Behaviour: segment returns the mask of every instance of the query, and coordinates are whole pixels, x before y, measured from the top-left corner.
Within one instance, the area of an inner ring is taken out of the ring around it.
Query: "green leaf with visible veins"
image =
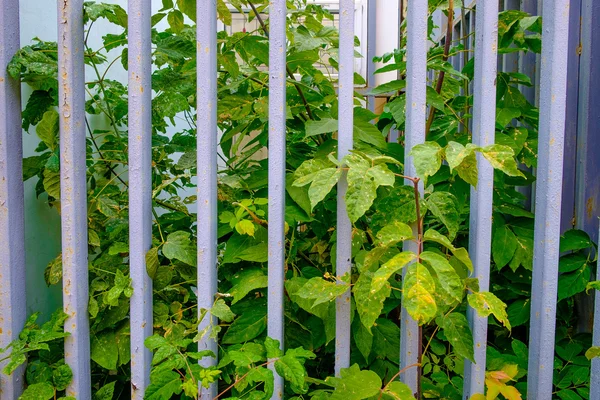
[[[458,355],[475,363],[473,345],[473,336],[466,317],[462,314],[454,312],[442,317],[441,317],[439,326],[443,329],[444,334],[453,347],[455,351]]]
[[[437,306],[432,293],[435,291],[435,284],[431,275],[425,266],[419,263],[414,263],[409,266],[403,281],[403,286],[402,303],[411,317],[419,323],[419,325],[423,325],[435,318],[437,311]]]
[[[28,386],[23,393],[19,398],[21,400],[49,400],[54,398],[55,394],[54,388],[51,383],[45,382],[33,384]]]
[[[211,314],[225,322],[232,322],[235,317],[235,315],[228,306],[223,299],[218,299],[210,310]]]
[[[171,260],[176,259],[192,266],[196,266],[196,251],[192,243],[192,239],[190,239],[190,232],[178,231],[168,235],[167,239],[162,248],[163,255]]]
[[[51,151],[55,151],[57,147],[57,142],[59,131],[59,117],[58,113],[54,110],[50,110],[45,112],[42,119],[38,124],[36,128],[36,132],[38,136],[48,147]]]
[[[381,313],[383,309],[384,302],[391,292],[390,286],[386,280],[379,290],[372,290],[373,278],[373,273],[370,271],[363,271],[353,287],[354,297],[356,301],[356,307],[362,323],[370,332],[373,325]]]
[[[376,236],[378,240],[377,245],[387,246],[401,242],[406,240],[413,239],[413,231],[411,227],[404,223],[398,221],[394,221],[379,230]]]
[[[377,292],[383,288],[392,276],[412,261],[416,259],[416,254],[406,251],[396,255],[380,267],[373,275],[371,286],[371,292]]]
[[[473,271],[473,265],[468,253],[466,249],[462,247],[457,249],[450,241],[447,237],[441,234],[432,227],[425,232],[424,237],[424,241],[432,241],[437,243],[449,249],[459,261],[463,263],[471,271]]]
[[[341,378],[329,378],[336,387],[329,400],[362,400],[376,395],[380,392],[382,385],[381,379],[374,371],[361,371],[356,363],[349,368],[343,369],[340,372]]]
[[[446,159],[451,170],[456,170],[461,178],[466,182],[474,186],[477,186],[478,180],[478,171],[476,153],[474,152],[480,150],[480,147],[469,143],[466,147],[459,143],[450,141],[445,149],[445,153]]]
[[[248,309],[231,324],[223,337],[222,342],[224,344],[232,344],[243,343],[253,339],[263,333],[266,328],[267,316],[266,309],[261,307]]]
[[[441,166],[443,149],[441,147],[437,142],[426,142],[426,143],[415,145],[411,150],[410,155],[413,159],[413,161],[417,175],[422,179],[426,181],[428,177],[434,175],[439,170]]]
[[[437,276],[437,281],[441,289],[447,293],[454,301],[461,302],[463,294],[463,284],[459,276],[456,271],[444,256],[430,251],[421,252],[420,258],[428,263],[432,268]]]
[[[494,261],[499,269],[508,264],[513,257],[517,248],[517,241],[516,237],[510,228],[507,225],[503,225],[495,230],[492,242],[492,254]]]
[[[307,281],[295,294],[305,299],[314,300],[312,307],[318,306],[320,304],[332,301],[343,294],[349,289],[349,285],[342,283],[339,284],[335,282],[328,281],[320,277],[314,277]]]
[[[506,305],[491,292],[478,292],[467,295],[469,305],[475,309],[480,317],[486,317],[492,314],[508,329],[512,329],[506,311]]]
[[[331,118],[322,118],[320,121],[308,120],[305,125],[306,137],[314,136],[326,133],[334,132],[338,130],[338,120]]]
[[[494,168],[500,170],[510,176],[525,177],[521,171],[518,168],[515,158],[514,151],[509,146],[494,144],[483,148],[481,152]]]
[[[455,196],[448,192],[433,192],[426,200],[427,206],[434,216],[435,216],[445,225],[448,230],[450,239],[454,239],[460,227],[460,215],[457,209],[458,205],[458,202]]]
[[[342,173],[341,169],[335,168],[326,168],[317,172],[310,186],[308,193],[311,205],[311,211],[320,202],[324,199],[338,182]]]
[[[231,279],[233,286],[229,291],[233,298],[232,304],[234,304],[241,300],[249,293],[257,289],[268,287],[268,277],[261,269],[253,268],[251,269],[243,269],[235,273]]]
[[[179,395],[182,390],[182,379],[180,375],[174,371],[169,370],[165,371],[163,370],[158,373],[151,375],[151,383],[146,389],[144,397],[145,400],[170,400],[175,395]]]
[[[387,386],[383,392],[382,400],[414,400],[415,398],[409,386],[399,381],[391,381]]]
[[[291,389],[298,394],[303,394],[307,392],[308,386],[305,382],[306,371],[304,367],[298,359],[290,354],[286,354],[275,362],[275,369],[279,375],[291,384]]]

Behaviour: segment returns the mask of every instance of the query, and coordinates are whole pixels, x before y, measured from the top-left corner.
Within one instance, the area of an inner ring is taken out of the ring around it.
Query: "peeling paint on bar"
[[[285,220],[286,120],[286,0],[271,0],[269,7],[269,24],[270,28],[269,43],[269,91],[268,156],[268,214],[269,218],[268,239],[268,336],[279,341],[283,350],[284,346],[284,287],[285,255]],[[274,371],[275,378],[273,399],[283,399],[284,380]]]
[[[563,163],[566,99],[567,63],[568,51],[569,13],[570,0],[556,0],[544,3],[541,67],[540,74],[540,114],[538,160],[536,193],[534,241],[534,252],[531,309],[531,318],[527,396],[529,400],[548,399],[552,397],[552,391],[557,293]]]
[[[208,311],[212,308],[217,290],[217,42],[216,38],[217,26],[216,0],[198,0],[197,5],[197,217],[198,235],[197,257],[198,265],[197,277],[198,291],[198,308],[199,318],[206,312],[198,327],[200,332],[218,322]],[[199,351],[210,350],[218,354],[217,340],[209,338],[210,331],[198,343]],[[207,400],[216,397],[218,384],[214,383],[209,389],[199,388],[201,399]],[[217,359],[206,357],[198,362],[204,367],[215,366]]]
[[[473,129],[473,143],[482,147],[494,144],[495,140],[497,58],[498,17],[499,5],[497,1],[488,1],[477,4],[475,36],[474,84]],[[471,202],[469,248],[474,267],[473,277],[478,278],[481,291],[489,291],[491,252],[493,191],[493,167],[481,154],[477,154],[478,166],[478,186],[471,189]],[[463,398],[468,400],[473,394],[484,393],[486,361],[488,319],[479,317],[474,309],[468,308],[467,315],[473,335],[475,364],[465,359],[465,376]]]
[[[339,66],[338,121],[339,125],[338,142],[338,159],[342,160],[350,151],[353,147],[354,71],[354,13],[355,7],[354,0],[340,0],[339,57]],[[351,244],[352,226],[346,209],[345,198],[347,187],[346,174],[344,173],[337,186],[337,217],[336,272],[338,279],[351,272]],[[336,316],[335,369],[336,376],[339,376],[340,369],[349,367],[350,363],[351,304],[350,297],[350,288],[344,294],[336,299]]]
[[[0,347],[4,348],[19,335],[26,318],[24,226],[24,199],[23,195],[21,108],[20,81],[13,79],[8,75],[6,68],[12,57],[19,48],[19,0],[0,0]],[[19,397],[23,389],[23,369],[21,368],[10,376],[0,373],[0,398],[14,400]],[[0,364],[0,369],[4,368],[8,360]]]
[[[143,399],[145,391],[149,384],[149,380],[152,352],[144,346],[144,340],[153,334],[152,281],[147,272],[145,257],[151,246],[152,236],[152,133],[151,105],[152,103],[151,78],[151,0],[128,0],[128,20],[129,126],[128,145],[129,157],[129,222],[130,254],[130,276],[132,280],[133,293],[130,302],[131,356],[131,391],[132,399]]]
[[[405,175],[415,177],[416,173],[410,152],[414,146],[423,143],[425,139],[427,66],[427,23],[428,7],[427,2],[409,1],[407,11],[407,72],[405,142]],[[418,362],[420,341],[418,324],[409,315],[403,306],[401,313],[400,362],[400,369],[406,369],[400,376],[401,380],[410,387],[413,392],[417,391],[419,379],[419,368],[407,368]],[[404,250],[418,252],[418,243],[411,241],[407,241],[404,246]],[[423,182],[419,184],[420,193],[423,194]],[[405,184],[413,186],[413,182],[407,180]],[[416,237],[416,224],[413,224],[413,231]]]
[[[63,308],[68,317],[65,323],[65,331],[70,334],[65,340],[65,360],[73,372],[73,378],[65,394],[81,399],[91,399],[90,354],[90,345],[88,311],[88,263],[86,162],[84,49],[83,0],[58,1],[58,67],[60,142],[60,178],[63,284]]]

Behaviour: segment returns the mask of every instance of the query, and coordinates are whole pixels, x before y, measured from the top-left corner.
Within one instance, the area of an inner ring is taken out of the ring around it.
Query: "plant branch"
[[[214,396],[213,400],[217,400],[223,395],[236,385],[238,383],[246,377],[252,370],[266,366],[274,362],[278,359],[274,359],[252,368],[247,372],[240,378],[234,381],[234,382],[221,392],[215,397]]]
[[[86,116],[85,121],[85,123],[91,139],[93,144],[97,151],[99,155],[99,156],[103,161],[111,173],[113,173],[118,180],[127,188],[128,188],[128,184],[120,177],[111,165],[109,161],[105,158],[98,145],[95,139],[87,118]]]
[[[450,47],[452,40],[452,36],[454,25],[454,0],[449,0],[448,5],[448,22],[446,34],[445,41],[443,56],[443,61],[447,61]],[[431,128],[434,118],[436,109],[431,105],[429,116],[427,123],[426,132],[426,136],[427,136]],[[443,85],[445,75],[445,71],[440,71],[435,89],[438,94],[440,93]]]

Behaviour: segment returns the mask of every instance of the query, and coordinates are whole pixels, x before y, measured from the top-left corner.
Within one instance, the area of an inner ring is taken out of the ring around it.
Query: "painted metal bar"
[[[497,1],[477,3],[475,38],[475,58],[473,124],[473,143],[480,146],[494,145],[495,139],[497,50],[498,22],[498,9],[499,5]],[[493,188],[494,169],[484,157],[478,154],[478,186],[471,189],[471,205],[469,251],[475,266],[473,276],[479,279],[479,286],[482,291],[489,291],[491,248]],[[473,334],[475,364],[465,359],[465,376],[463,398],[468,400],[473,394],[484,393],[487,339],[487,318],[480,318],[474,309],[469,308],[467,314]]]
[[[570,0],[556,0],[544,3],[543,12],[544,23],[542,41],[539,140],[535,214],[534,251],[531,308],[531,318],[527,399],[531,400],[548,399],[552,397],[552,390],[557,292],[563,162],[565,123],[567,71],[568,51],[569,13]]]
[[[376,69],[376,63],[372,61],[376,54],[376,47],[377,39],[376,35],[377,31],[377,5],[376,1],[367,1],[367,49],[366,53],[367,61],[367,75],[366,79],[368,88],[374,88],[376,84],[375,74],[374,73]],[[367,101],[368,110],[375,112],[375,96],[368,96]]]
[[[87,221],[86,155],[84,69],[84,45],[83,0],[58,1],[58,67],[60,142],[60,169],[63,284],[63,308],[68,317],[65,323],[65,331],[70,334],[65,340],[65,361],[72,368],[73,378],[66,392],[67,395],[82,399],[91,399],[90,354],[90,345],[88,311],[88,254]]]
[[[518,72],[519,64],[519,52],[511,52],[503,55],[503,67],[502,72]],[[502,9],[502,11],[507,10],[520,10],[520,0],[503,0]]]
[[[339,123],[338,138],[338,159],[342,160],[350,151],[353,147],[354,71],[354,0],[340,0],[339,57],[339,68],[338,119]],[[337,186],[337,229],[336,260],[336,273],[339,278],[351,273],[351,244],[352,226],[346,210],[345,197],[347,190],[347,181],[344,173]],[[339,377],[340,369],[350,367],[350,315],[351,310],[350,289],[345,293],[336,299],[336,315],[335,372]]]
[[[269,219],[268,240],[268,336],[279,341],[284,349],[284,316],[285,242],[285,190],[286,152],[286,29],[287,15],[286,0],[270,0],[269,12],[270,33],[269,38],[269,146],[268,169],[268,195],[269,199],[268,212]],[[284,386],[282,377],[275,373],[275,387],[272,399],[282,399]]]
[[[405,141],[405,166],[404,175],[416,177],[416,172],[412,158],[409,154],[413,147],[425,141],[426,99],[427,56],[428,44],[427,38],[428,12],[428,2],[409,1],[407,7],[407,71]],[[417,322],[411,318],[403,306],[401,313],[400,362],[400,369],[405,371],[400,375],[400,379],[412,389],[413,393],[418,391],[419,380],[419,369],[410,366],[418,362],[420,346],[419,329]],[[404,247],[408,251],[418,252],[418,243],[410,241],[406,241]],[[416,238],[416,223],[412,227]],[[423,193],[423,184],[420,182],[420,192]],[[406,181],[406,185],[412,185],[412,181]]]
[[[198,307],[199,317],[206,313],[197,328],[201,331],[217,323],[215,317],[208,312],[213,306],[217,289],[217,123],[217,12],[216,0],[197,0],[197,222],[198,232],[197,261]],[[218,351],[217,342],[206,334],[198,343],[199,351],[211,349],[217,356]],[[208,390],[202,387],[199,388],[201,398],[205,400],[214,398],[218,392],[216,382]],[[216,358],[206,357],[198,362],[205,367],[216,366]]]
[[[20,46],[19,35],[19,0],[0,0],[0,333],[0,347],[4,348],[19,335],[26,318],[24,226],[24,193],[22,175],[22,156],[21,101],[19,80],[11,78],[7,72],[7,65]],[[0,372],[0,398],[16,400],[23,391],[23,373],[22,369],[8,376]],[[0,370],[6,365],[7,361],[0,363]]]
[[[128,0],[128,88],[129,123],[128,130],[129,201],[130,275],[132,280],[133,294],[130,300],[131,357],[131,391],[132,399],[143,399],[145,390],[149,384],[149,380],[152,352],[144,346],[144,340],[153,334],[152,281],[147,272],[145,257],[151,246],[152,235],[152,135],[151,104],[152,100],[151,81],[151,0]]]

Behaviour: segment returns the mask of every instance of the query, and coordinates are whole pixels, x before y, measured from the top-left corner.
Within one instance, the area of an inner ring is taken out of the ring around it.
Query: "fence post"
[[[0,347],[4,348],[14,339],[18,337],[26,318],[24,227],[24,205],[22,171],[22,142],[20,80],[9,77],[6,67],[19,47],[19,0],[0,0],[0,333]],[[20,396],[23,386],[22,368],[10,376],[0,373],[0,399],[16,399]],[[2,362],[0,368],[4,368],[7,362]]]
[[[152,114],[151,62],[151,0],[128,0],[128,87],[129,115],[128,138],[129,207],[130,275],[132,280],[133,294],[130,300],[131,362],[131,391],[132,399],[142,399],[149,382],[152,352],[144,346],[144,340],[153,333],[152,281],[147,272],[145,257],[151,246],[152,238]]]
[[[478,3],[476,17],[474,75],[473,143],[482,147],[494,144],[495,140],[496,96],[498,18],[498,1],[487,1]],[[471,201],[469,250],[474,266],[473,276],[479,279],[480,291],[488,291],[490,270],[494,171],[492,166],[481,154],[477,154],[478,164],[478,186],[471,189]],[[479,317],[474,309],[469,308],[467,313],[473,335],[475,364],[465,359],[464,399],[469,399],[473,394],[484,393],[484,386],[486,362],[488,318]]]
[[[200,332],[217,322],[215,317],[210,314],[217,288],[217,138],[217,21],[216,0],[198,0],[197,5],[197,195],[197,214],[198,240],[197,253],[198,316],[202,319],[198,327]],[[199,351],[210,350],[218,355],[217,340],[209,338],[211,332],[207,332],[198,344]],[[202,399],[206,400],[214,398],[218,392],[216,382],[208,390],[200,386],[199,391]],[[205,367],[215,366],[217,359],[206,357],[198,362]]]
[[[268,214],[269,218],[268,245],[268,336],[279,341],[283,350],[284,346],[284,310],[285,222],[286,136],[286,17],[286,0],[271,0],[269,10],[270,33],[269,38],[269,78],[268,169]],[[283,378],[275,373],[275,381],[273,399],[282,399],[284,387]]]
[[[65,331],[70,334],[65,340],[65,360],[73,372],[73,378],[65,394],[81,399],[91,399],[90,354],[90,346],[88,312],[88,255],[87,222],[86,151],[85,121],[83,0],[58,1],[58,69],[60,140],[60,181],[63,279],[63,308],[68,317],[65,323]]]
[[[558,271],[564,140],[565,124],[568,34],[569,30],[569,10],[570,0],[555,0],[551,2],[544,2],[541,68],[539,144],[535,212],[533,278],[532,285],[531,318],[527,396],[528,400],[548,399],[552,396]]]
[[[414,146],[424,142],[426,138],[425,125],[426,117],[427,51],[428,6],[426,1],[409,1],[407,11],[407,67],[405,142],[405,166],[404,175],[412,177],[417,176],[410,152]],[[410,316],[403,306],[401,313],[400,369],[405,371],[400,375],[400,379],[412,389],[413,393],[418,391],[419,379],[419,368],[407,368],[419,362],[419,350],[421,343],[418,324]],[[419,243],[412,241],[406,241],[404,247],[406,251],[418,252]],[[423,183],[420,182],[420,193],[423,194]],[[413,231],[416,238],[416,224],[413,224]],[[409,180],[404,183],[413,185]]]

